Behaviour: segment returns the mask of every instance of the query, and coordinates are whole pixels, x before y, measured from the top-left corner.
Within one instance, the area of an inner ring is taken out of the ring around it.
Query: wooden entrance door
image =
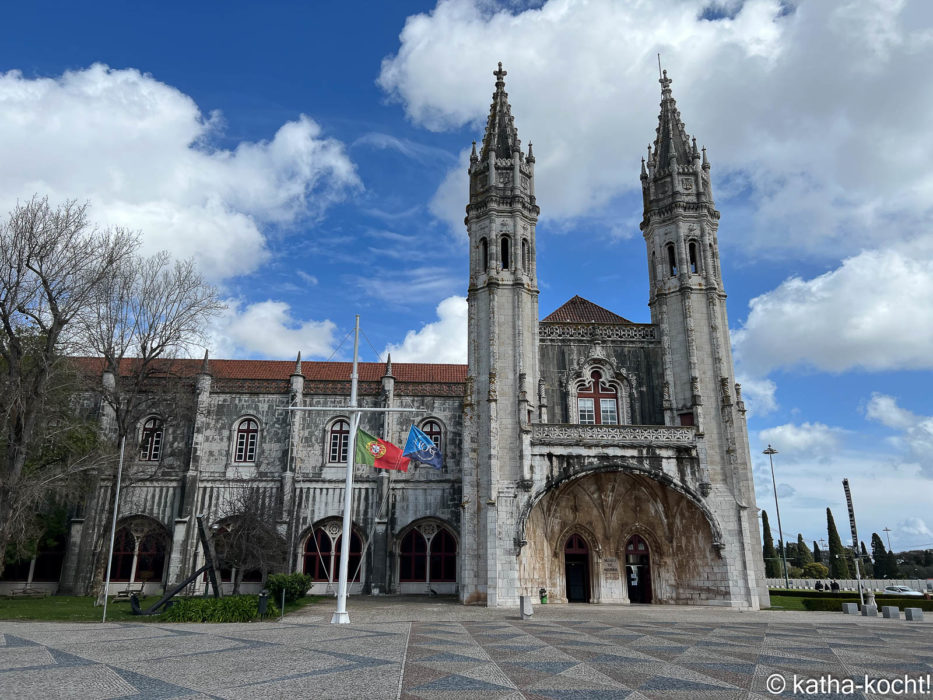
[[[637,534],[631,537],[626,546],[626,579],[628,588],[629,598],[632,603],[652,603],[652,595],[650,554],[647,542]]]
[[[589,591],[590,587],[589,576],[589,551],[585,540],[577,534],[572,534],[565,544],[565,559],[566,593],[568,602],[589,602]]]

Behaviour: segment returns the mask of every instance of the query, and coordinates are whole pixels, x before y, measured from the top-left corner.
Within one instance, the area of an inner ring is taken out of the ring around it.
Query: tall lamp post
[[[773,466],[773,455],[779,452],[769,444],[767,449],[762,452],[769,456],[769,461],[771,470],[773,487],[775,499],[775,504],[779,528],[779,532],[781,551],[783,562],[785,586],[789,590],[789,583],[788,570],[786,556],[786,545],[783,536],[776,484]]]

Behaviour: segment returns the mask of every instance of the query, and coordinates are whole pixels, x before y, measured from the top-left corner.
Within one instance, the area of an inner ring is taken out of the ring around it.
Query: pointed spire
[[[533,152],[533,144],[529,141],[528,152],[526,159],[527,163],[535,163],[535,158]]]
[[[476,147],[476,142],[477,141],[473,140],[472,145],[472,150],[470,158],[470,163],[474,163],[478,162],[478,157]]]
[[[391,353],[387,353],[387,358],[385,370],[384,377],[393,377],[392,368]]]
[[[296,365],[295,367],[294,374],[298,375],[302,374],[302,367],[301,352],[299,351],[297,355]]]
[[[209,363],[209,352],[206,348],[205,351],[200,371],[201,374],[210,374]]]
[[[481,156],[483,160],[488,159],[490,152],[494,153],[496,158],[505,159],[512,158],[514,151],[520,151],[520,144],[508,100],[508,95],[505,91],[505,85],[504,78],[507,73],[499,61],[498,70],[492,72],[496,78],[495,89],[482,145]]]
[[[710,165],[707,159],[706,147],[704,146],[702,149],[702,166],[704,170],[710,170]]]
[[[667,71],[663,70],[659,82],[662,87],[662,96],[657,135],[654,145],[654,155],[653,166],[659,170],[666,170],[672,165],[690,165],[693,160],[693,149],[681,118],[671,91],[672,80],[667,77]]]
[[[646,168],[646,164],[645,159],[643,156],[641,159],[641,178],[643,179],[647,179],[648,175]]]

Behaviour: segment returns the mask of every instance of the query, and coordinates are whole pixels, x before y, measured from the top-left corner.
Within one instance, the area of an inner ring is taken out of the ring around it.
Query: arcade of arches
[[[518,559],[522,591],[532,596],[545,587],[552,602],[685,603],[729,598],[729,590],[712,582],[721,580],[727,566],[714,547],[713,530],[703,511],[686,496],[645,475],[620,471],[606,471],[588,474],[561,484],[547,493],[530,509],[525,525],[525,544]]]

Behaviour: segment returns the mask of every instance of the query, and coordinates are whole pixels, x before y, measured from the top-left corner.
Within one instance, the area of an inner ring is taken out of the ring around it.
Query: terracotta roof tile
[[[542,320],[542,323],[586,323],[609,324],[632,324],[632,322],[577,295]]]
[[[231,360],[217,359],[208,361],[213,378],[227,380],[287,380],[294,372],[296,361],[242,360]],[[465,383],[468,366],[457,364],[400,363],[392,362],[392,373],[398,383]],[[325,362],[303,361],[302,366],[303,376],[310,381],[350,381],[352,362]],[[183,377],[193,377],[200,372],[203,360],[197,359],[182,359],[164,363],[167,373]],[[385,373],[385,362],[360,362],[359,366],[359,382],[379,382]],[[103,362],[98,358],[83,357],[74,359],[83,370],[96,374],[103,370]],[[125,359],[121,368],[126,374],[130,372],[134,359]]]

